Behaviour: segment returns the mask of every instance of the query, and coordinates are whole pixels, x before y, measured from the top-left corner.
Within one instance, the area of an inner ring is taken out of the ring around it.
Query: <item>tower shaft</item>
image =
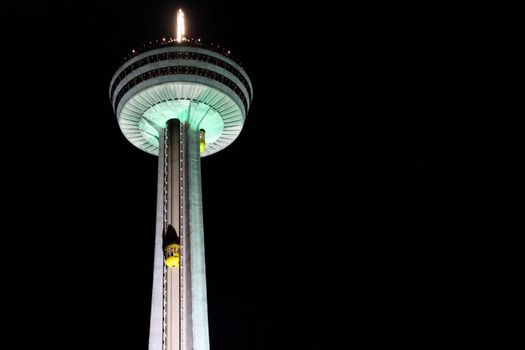
[[[189,123],[181,123],[177,119],[168,120],[166,128],[160,132],[157,201],[157,215],[154,271],[150,331],[149,350],[209,350],[204,250],[202,210],[202,199],[200,169],[199,130],[191,127]],[[180,267],[168,268],[163,261],[163,234],[169,225],[173,226],[180,239]]]

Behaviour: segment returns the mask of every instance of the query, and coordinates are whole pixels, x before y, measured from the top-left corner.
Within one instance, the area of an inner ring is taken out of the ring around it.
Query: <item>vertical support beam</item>
[[[187,166],[188,170],[189,188],[189,223],[191,235],[190,240],[191,270],[191,292],[193,339],[193,348],[190,350],[209,350],[209,335],[208,326],[207,303],[205,262],[203,219],[202,188],[201,187],[201,162],[199,138],[199,127],[192,126],[188,133],[188,162]]]
[[[162,350],[163,340],[163,280],[164,269],[163,246],[164,190],[164,150],[165,146],[164,141],[164,133],[161,129],[159,140],[158,175],[157,187],[156,224],[154,250],[154,265],[151,307],[150,324],[149,341],[148,350]]]
[[[183,145],[181,154],[183,154],[182,160],[182,171],[184,198],[183,202],[184,204],[183,220],[184,226],[181,242],[182,258],[181,268],[182,272],[181,284],[182,302],[183,309],[181,314],[182,318],[182,350],[194,350],[193,341],[192,293],[191,246],[190,208],[190,187],[188,167],[188,132],[189,126],[186,122],[182,127],[182,131]]]
[[[182,234],[184,226],[181,220],[183,212],[184,191],[181,187],[181,161],[184,159],[181,156],[181,140],[181,122],[175,118],[167,122],[167,172],[166,177],[167,181],[166,185],[167,207],[167,224],[174,227],[178,235]],[[181,350],[181,297],[180,292],[181,286],[180,268],[166,268],[166,301],[165,305],[166,309],[166,348],[163,350]]]

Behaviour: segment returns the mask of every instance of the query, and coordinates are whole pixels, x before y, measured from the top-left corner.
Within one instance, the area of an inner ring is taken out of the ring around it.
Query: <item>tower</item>
[[[200,158],[218,152],[233,142],[240,133],[252,99],[252,85],[243,67],[230,53],[219,46],[207,45],[198,40],[184,38],[184,16],[179,9],[176,38],[165,38],[132,51],[126,58],[111,80],[109,93],[111,103],[122,133],[136,147],[158,157],[157,211],[149,346],[149,350],[209,350],[202,204]]]

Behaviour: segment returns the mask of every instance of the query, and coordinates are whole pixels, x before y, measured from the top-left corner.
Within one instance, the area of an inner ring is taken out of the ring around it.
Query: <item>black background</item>
[[[443,49],[448,34],[439,8],[383,5],[336,7],[331,5],[283,4],[269,2],[83,1],[1,2],[2,33],[1,70],[2,98],[1,127],[3,223],[2,230],[4,313],[8,325],[4,342],[48,348],[147,349],[156,195],[156,158],[134,148],[120,132],[108,98],[109,81],[129,49],[171,34],[176,8],[185,9],[189,35],[225,45],[241,58],[254,85],[254,99],[242,134],[229,148],[202,161],[211,350],[298,348],[302,346],[328,350],[339,339],[350,347],[436,343],[441,328],[435,321],[442,312],[447,292],[438,282],[441,278],[436,249],[441,244],[432,220],[433,150],[444,100],[450,97],[440,84],[446,79],[449,51]]]

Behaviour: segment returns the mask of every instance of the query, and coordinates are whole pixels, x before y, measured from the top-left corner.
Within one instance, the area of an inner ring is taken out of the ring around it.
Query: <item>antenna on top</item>
[[[176,23],[176,41],[179,43],[183,41],[184,39],[185,32],[185,28],[184,13],[183,12],[180,8],[177,12]]]

